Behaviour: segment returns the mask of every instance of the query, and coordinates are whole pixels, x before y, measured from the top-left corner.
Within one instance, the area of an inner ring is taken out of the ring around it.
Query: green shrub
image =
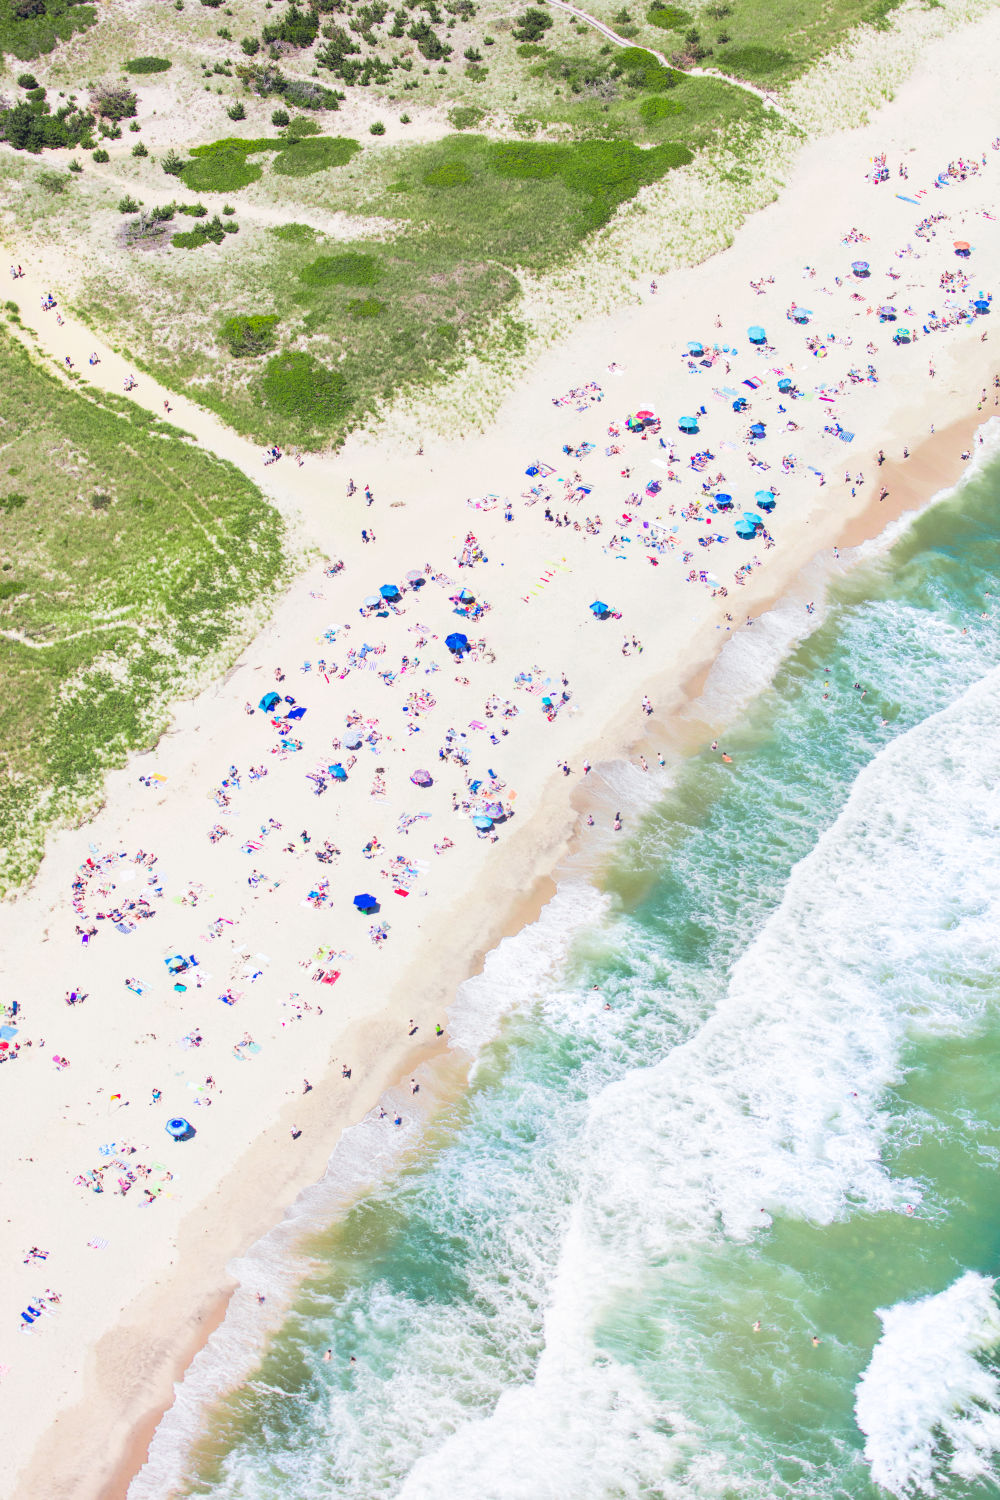
[[[242,38],[241,43],[241,48],[244,54],[251,57],[256,55],[260,49],[260,40],[255,37],[247,36]]]
[[[271,123],[277,127],[285,127],[289,125],[290,117],[287,111],[279,108],[272,112],[271,119]]]
[[[130,195],[126,193],[119,201],[117,206],[118,210],[121,214],[131,214],[137,212],[140,206],[139,202]]]
[[[321,125],[314,119],[303,116],[297,116],[287,122],[284,134],[284,139],[290,142],[296,141],[308,136],[313,136],[321,134]]]
[[[83,169],[82,164],[76,158],[72,158],[68,164],[69,171],[75,174],[82,173]]]
[[[0,510],[8,515],[25,506],[27,502],[27,496],[18,492],[11,492],[0,496]]]
[[[625,48],[618,53],[616,62],[630,87],[650,92],[661,92],[674,87],[684,75],[673,69],[665,68],[651,52],[641,48]]]
[[[301,243],[310,244],[314,242],[317,237],[317,232],[309,225],[293,222],[284,225],[274,226],[270,232],[280,240],[291,243]]]
[[[199,218],[207,216],[207,210],[205,206],[200,203],[190,205],[178,205],[177,211],[183,215]]]
[[[346,137],[326,137],[320,136],[301,140],[292,140],[280,151],[275,160],[273,170],[280,175],[297,177],[344,165],[361,149],[359,141]]]
[[[365,299],[351,299],[347,305],[348,315],[355,319],[362,320],[374,319],[382,315],[386,309],[386,304],[375,298],[370,297]]]
[[[31,72],[25,72],[18,75],[17,82],[20,87],[24,89],[34,89],[38,87],[38,83],[36,78]]]
[[[449,123],[457,130],[465,130],[475,128],[485,117],[486,111],[474,105],[460,105],[451,109],[448,114]]]
[[[383,121],[375,121],[370,124],[369,129],[370,134],[377,136],[385,135],[386,127]]]
[[[424,183],[430,186],[447,188],[467,184],[473,180],[473,175],[465,163],[459,160],[451,160],[442,163],[425,173],[423,179]]]
[[[329,256],[323,256],[303,267],[299,272],[299,277],[305,284],[313,286],[346,285],[351,286],[374,286],[383,274],[383,266],[374,256],[353,252]]]
[[[693,19],[690,13],[678,7],[672,6],[660,6],[654,5],[647,11],[647,20],[650,24],[662,29],[677,32],[682,32],[684,28],[690,25]]]
[[[545,12],[533,7],[528,7],[524,13],[517,21],[513,29],[513,35],[520,41],[526,43],[536,43],[554,24],[552,17]]]
[[[136,158],[144,158],[148,156],[148,150],[144,143],[140,140],[133,146],[131,154]]]
[[[309,354],[294,351],[274,356],[268,361],[260,386],[265,405],[277,416],[295,422],[307,429],[325,429],[345,416],[350,405],[345,379],[340,373],[325,368]]]
[[[240,121],[246,118],[246,113],[245,108],[242,102],[238,100],[227,109],[227,114],[230,120],[236,121]]]
[[[639,105],[639,113],[643,120],[650,124],[666,118],[678,115],[684,112],[684,106],[677,101],[660,96],[651,96],[642,100]]]
[[[246,186],[262,177],[263,170],[260,165],[248,161],[248,155],[277,149],[282,143],[277,141],[241,140],[230,139],[191,149],[191,159],[186,162],[180,174],[187,186],[194,191],[230,192]]]
[[[109,154],[105,149],[98,147],[92,151],[92,159],[95,163],[102,164],[107,163],[110,159]]]
[[[692,153],[682,145],[670,143],[644,150],[628,141],[584,140],[571,145],[527,142],[490,143],[485,157],[490,169],[503,179],[560,179],[566,188],[582,199],[582,227],[585,231],[599,227],[607,221],[618,206],[635,195],[639,188],[655,181],[669,170],[692,161]]]
[[[186,160],[173,148],[169,148],[161,161],[162,170],[168,175],[181,176]]]
[[[128,73],[138,75],[144,75],[160,73],[169,70],[172,65],[171,60],[154,56],[145,56],[127,60],[124,65],[124,70]]]
[[[172,240],[172,245],[181,248],[193,249],[200,248],[209,243],[221,244],[227,232],[237,232],[238,225],[224,225],[217,215],[206,223],[199,222],[192,231],[175,233]]]
[[[235,357],[258,356],[271,351],[275,342],[275,330],[278,320],[277,315],[235,315],[226,320],[220,332],[220,337]]]
[[[135,116],[137,111],[137,97],[134,91],[120,83],[104,83],[95,87],[91,101],[96,113],[105,119],[116,121]]]
[[[73,0],[3,0],[0,4],[0,54],[7,53],[23,62],[53,51],[59,41],[63,41],[93,25],[98,17],[96,7],[89,4],[80,4]]]

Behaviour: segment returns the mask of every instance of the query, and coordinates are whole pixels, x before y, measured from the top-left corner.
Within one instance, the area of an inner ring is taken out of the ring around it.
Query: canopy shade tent
[[[687,352],[692,355],[699,357],[704,353],[704,345],[699,341],[690,341],[687,345]]]
[[[389,600],[394,599],[399,597],[399,589],[397,585],[391,583],[380,586],[379,593],[381,598]]]
[[[694,434],[699,431],[699,427],[697,419],[693,416],[682,416],[678,421],[679,430],[684,433]]]
[[[357,750],[363,744],[363,735],[361,731],[356,728],[353,728],[345,734],[343,742],[345,747],[351,750]]]
[[[356,909],[364,913],[370,913],[378,910],[379,903],[373,895],[366,893],[357,894],[353,899],[353,903]]]
[[[261,699],[259,703],[259,708],[263,711],[269,713],[281,702],[280,694],[272,691],[265,694]]]
[[[445,640],[445,644],[448,649],[454,653],[460,654],[465,651],[469,650],[469,644],[467,636],[461,633],[456,632],[448,635]]]
[[[762,326],[757,325],[753,325],[748,328],[747,333],[748,338],[752,344],[758,345],[766,342],[766,333]]]
[[[463,588],[458,595],[460,602],[467,603],[476,601],[473,593],[466,588]]]
[[[429,772],[423,769],[417,769],[410,777],[410,781],[414,784],[420,787],[428,787],[433,784],[433,780]]]

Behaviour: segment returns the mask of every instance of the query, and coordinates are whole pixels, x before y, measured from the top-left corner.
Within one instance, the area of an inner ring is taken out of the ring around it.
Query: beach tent
[[[433,781],[429,771],[418,769],[411,775],[410,780],[412,783],[420,787],[428,787],[432,785]]]
[[[971,253],[971,247],[969,243],[964,241],[955,241],[954,248],[957,255],[963,258],[968,258]]]
[[[456,632],[448,635],[445,640],[445,644],[448,649],[454,653],[459,654],[469,650],[469,644],[467,636],[461,633]]]
[[[758,325],[751,325],[747,331],[748,337],[751,344],[758,345],[763,345],[766,341],[766,334],[764,329]]]
[[[356,895],[353,899],[353,903],[356,909],[366,914],[374,913],[378,910],[379,904],[376,898],[370,894],[366,893]]]
[[[740,397],[733,401],[732,406],[733,411],[737,413],[743,413],[749,409],[749,404],[746,398]]]
[[[182,1117],[175,1117],[167,1121],[165,1128],[167,1133],[176,1141],[183,1141],[191,1139],[196,1133],[194,1128],[189,1121]]]
[[[755,502],[758,508],[768,513],[774,510],[776,503],[775,497],[772,492],[767,490],[757,491],[755,497]]]
[[[266,713],[270,713],[281,701],[280,695],[273,691],[264,694],[259,703],[259,708]]]
[[[766,434],[766,430],[765,425],[761,422],[755,422],[749,429],[751,438],[763,438]]]
[[[777,388],[780,393],[787,393],[791,391],[793,383],[789,377],[781,377],[777,382]]]
[[[336,763],[329,766],[329,771],[334,780],[341,781],[345,781],[348,779],[346,770],[341,763]]]
[[[733,503],[732,496],[725,493],[719,493],[714,496],[714,502],[720,510],[731,510]]]
[[[692,341],[687,344],[687,353],[697,358],[703,357],[704,352],[704,345],[699,341]]]
[[[398,586],[394,584],[385,584],[380,587],[379,592],[382,599],[389,600],[400,598]]]
[[[459,601],[465,603],[475,602],[475,598],[474,594],[466,588],[463,588],[458,596]]]
[[[857,261],[852,263],[851,269],[855,276],[861,279],[867,278],[870,274],[870,270],[869,263],[864,261]]]
[[[596,618],[604,619],[608,617],[610,613],[609,606],[602,601],[594,601],[589,607]]]
[[[696,434],[699,430],[699,426],[696,418],[692,416],[684,416],[679,419],[678,425],[681,432],[687,434]]]
[[[360,748],[363,742],[363,736],[362,731],[356,728],[352,728],[345,734],[343,744],[350,750],[356,750]]]

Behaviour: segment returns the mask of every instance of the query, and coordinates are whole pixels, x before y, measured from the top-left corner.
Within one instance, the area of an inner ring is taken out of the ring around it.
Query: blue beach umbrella
[[[378,910],[379,903],[375,897],[367,893],[362,893],[355,896],[353,900],[354,907],[363,913],[369,914]]]
[[[182,1117],[175,1117],[167,1121],[165,1128],[167,1133],[176,1141],[183,1141],[191,1139],[196,1133],[194,1128],[189,1121]]]
[[[855,276],[861,279],[867,278],[870,273],[869,263],[864,261],[857,261],[852,263],[851,268]]]
[[[687,352],[696,357],[701,357],[704,352],[704,345],[699,341],[690,341],[687,346]]]
[[[990,310],[990,302],[984,298],[979,298],[974,301],[974,307],[977,314],[987,314]]]
[[[735,522],[734,530],[739,538],[745,540],[751,540],[756,536],[758,527],[741,518]]]
[[[398,586],[390,583],[380,586],[379,593],[382,598],[388,600],[396,599],[400,596]]]
[[[765,425],[761,422],[755,422],[749,429],[751,437],[756,438],[763,438],[766,434],[766,430]]]
[[[731,510],[733,503],[732,496],[724,493],[719,493],[714,496],[714,501],[717,507],[721,510]]]
[[[749,409],[749,404],[746,398],[738,397],[732,404],[733,412],[742,413]]]
[[[455,632],[447,636],[445,640],[445,644],[448,649],[454,653],[460,654],[469,649],[469,644],[467,636],[461,633]]]
[[[341,781],[346,781],[348,778],[346,768],[340,763],[335,763],[329,767],[329,771],[334,780]]]
[[[780,393],[788,393],[792,388],[792,380],[788,377],[781,377],[777,383],[777,388]]]
[[[753,513],[744,511],[743,518],[744,523],[751,525],[757,530],[761,529],[763,525],[761,518]]]
[[[751,343],[755,345],[760,345],[766,343],[766,334],[764,329],[758,325],[753,325],[747,329],[747,335]]]
[[[699,428],[697,420],[694,416],[684,416],[679,419],[678,425],[681,432],[688,434],[694,434],[698,432]]]
[[[485,815],[476,815],[472,820],[476,828],[482,831],[489,831],[493,826],[493,820],[489,817]]]
[[[594,601],[589,607],[592,613],[599,618],[604,618],[610,613],[609,606],[602,601]]]
[[[273,691],[265,694],[261,699],[259,703],[259,708],[263,711],[269,713],[281,702],[280,695]]]
[[[772,492],[768,491],[757,491],[755,498],[755,502],[759,509],[767,513],[773,512],[776,504],[776,500]]]

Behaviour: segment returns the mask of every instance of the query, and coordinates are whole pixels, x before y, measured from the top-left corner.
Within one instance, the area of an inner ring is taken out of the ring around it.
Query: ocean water
[[[474,1059],[469,1086],[408,1134],[369,1121],[347,1136],[325,1184],[241,1268],[249,1289],[185,1380],[129,1498],[416,1500],[873,1500],[884,1495],[965,1500],[1000,1494],[1000,1088],[1000,461],[992,459],[904,531],[835,579],[821,617],[786,608],[731,642],[705,691],[733,765],[705,750],[670,768],[633,810],[602,889],[573,871],[536,925],[501,945],[455,1003],[452,1033]],[[287,1315],[262,1354],[248,1334],[250,1289],[306,1268]],[[237,1389],[213,1397],[234,1367],[243,1373]]]

